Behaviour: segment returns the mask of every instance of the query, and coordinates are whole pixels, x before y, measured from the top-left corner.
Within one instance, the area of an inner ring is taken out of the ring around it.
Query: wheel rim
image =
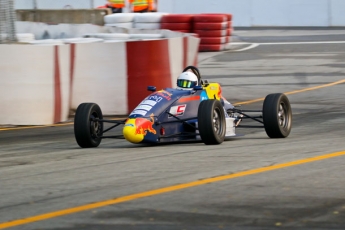
[[[215,133],[217,133],[219,136],[221,133],[221,120],[220,111],[217,109],[216,108],[213,112],[213,126]]]
[[[285,129],[289,128],[288,127],[289,122],[288,111],[287,107],[284,103],[280,103],[278,113],[278,120],[279,126]]]
[[[94,138],[98,138],[100,136],[101,132],[101,126],[99,122],[94,120],[99,118],[99,116],[97,112],[93,112],[90,117],[90,128],[91,136]]]

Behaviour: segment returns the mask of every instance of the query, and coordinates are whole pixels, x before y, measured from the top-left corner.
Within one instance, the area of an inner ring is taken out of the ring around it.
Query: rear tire
[[[102,111],[98,105],[94,103],[83,103],[78,106],[75,116],[74,121],[74,130],[75,138],[77,142],[80,147],[85,148],[98,147],[101,142],[102,138],[101,138],[103,131],[103,123],[98,121],[93,121],[93,119],[103,119]]]
[[[220,144],[224,141],[226,129],[225,113],[222,105],[220,101],[216,100],[205,100],[200,103],[198,110],[198,127],[200,136],[203,142],[207,145],[211,145]]]
[[[279,93],[271,94],[267,95],[264,101],[263,106],[263,119],[265,130],[267,134],[270,138],[283,138],[287,137],[290,133],[292,126],[292,112],[290,103],[286,95]]]

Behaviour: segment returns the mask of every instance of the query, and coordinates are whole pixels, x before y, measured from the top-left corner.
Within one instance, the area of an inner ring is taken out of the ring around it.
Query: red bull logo
[[[156,134],[156,130],[153,128],[154,120],[154,114],[151,114],[150,116],[150,120],[143,118],[136,118],[135,121],[135,125],[136,129],[135,134],[138,134],[145,135],[149,132],[155,134]]]
[[[172,94],[164,90],[163,90],[156,92],[156,95],[158,95],[164,98],[169,101],[171,100],[171,98]]]

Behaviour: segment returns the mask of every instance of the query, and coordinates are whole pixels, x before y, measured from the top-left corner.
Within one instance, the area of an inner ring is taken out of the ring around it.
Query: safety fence
[[[17,40],[16,35],[15,24],[14,1],[15,0],[0,0],[0,44],[5,43],[9,43],[14,42]]]

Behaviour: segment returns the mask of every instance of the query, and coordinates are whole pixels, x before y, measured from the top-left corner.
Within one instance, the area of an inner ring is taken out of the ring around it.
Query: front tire
[[[94,103],[83,103],[78,106],[75,116],[74,121],[74,130],[75,138],[77,142],[80,147],[85,148],[98,147],[101,142],[102,138],[101,138],[103,131],[103,123],[98,121],[94,121],[94,119],[103,119],[102,111],[98,105]]]
[[[263,117],[264,127],[267,134],[270,138],[284,138],[289,136],[292,126],[292,112],[290,103],[286,95],[279,93],[271,94],[267,95],[264,101],[263,106]]]
[[[198,110],[198,127],[200,136],[203,142],[207,145],[211,145],[220,144],[224,141],[226,129],[225,113],[222,105],[220,101],[216,100],[205,100],[200,103]]]

